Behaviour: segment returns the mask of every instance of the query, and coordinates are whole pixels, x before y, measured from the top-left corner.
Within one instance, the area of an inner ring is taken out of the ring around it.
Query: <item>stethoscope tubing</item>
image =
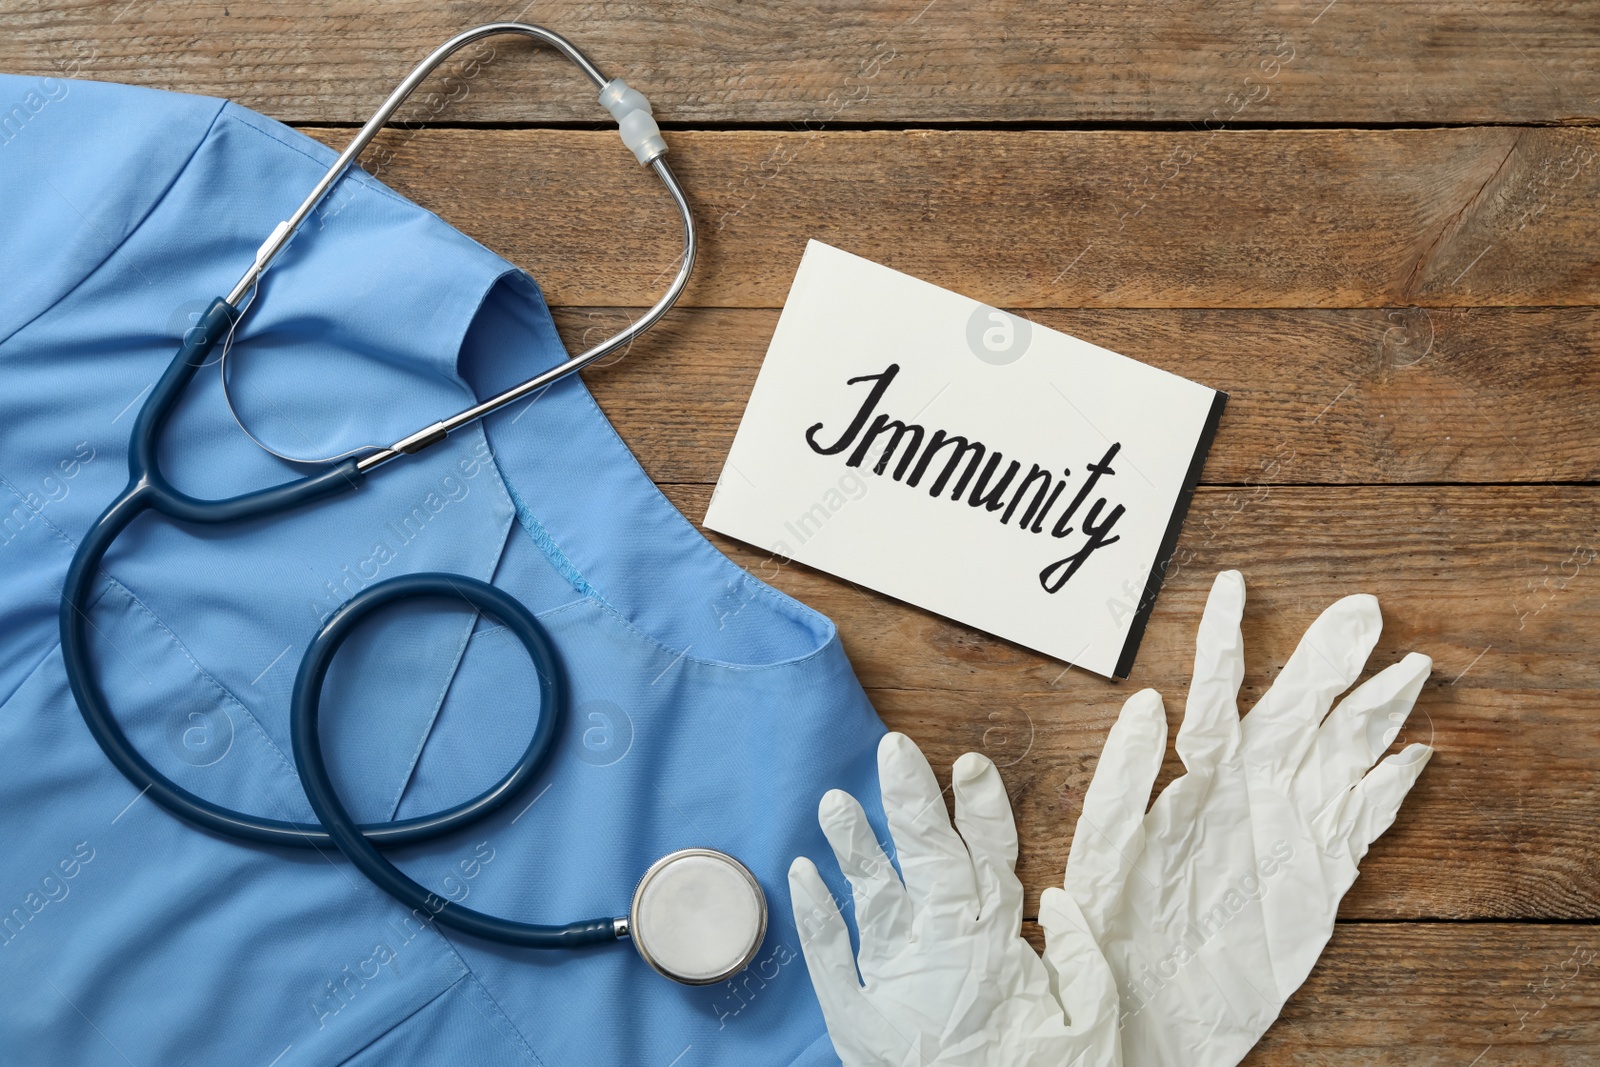
[[[607,917],[554,926],[520,922],[483,913],[438,896],[394,866],[379,851],[365,828],[356,824],[340,798],[325,763],[319,733],[321,690],[336,651],[364,618],[397,601],[428,597],[467,603],[512,632],[528,650],[539,676],[538,718],[525,757],[535,769],[546,761],[561,724],[567,686],[559,661],[542,626],[520,602],[492,585],[459,575],[427,572],[391,578],[365,589],[336,611],[318,632],[303,657],[294,686],[291,728],[296,767],[312,809],[340,851],[372,882],[404,904],[464,933],[512,945],[545,948],[570,947],[618,938],[617,920]],[[515,793],[516,786],[497,787],[468,804],[476,805],[491,797],[482,814],[487,814]]]
[[[332,614],[308,646],[295,684],[291,729],[297,771],[319,824],[270,819],[221,806],[181,787],[154,767],[127,738],[91,669],[90,612],[104,556],[119,535],[139,516],[151,510],[179,522],[206,524],[231,523],[283,512],[359,487],[365,480],[352,458],[319,473],[263,490],[215,501],[199,500],[174,488],[160,470],[156,443],[177,399],[218,340],[232,328],[238,312],[218,298],[189,333],[136,420],[129,456],[130,481],[83,537],[68,568],[59,615],[65,675],[85,723],[112,763],[141,793],[184,821],[222,836],[281,847],[325,848],[331,843],[380,888],[442,924],[481,937],[529,947],[568,947],[617,938],[617,920],[607,916],[557,926],[518,922],[481,913],[440,898],[390,864],[376,849],[423,843],[450,833],[494,813],[539,776],[550,754],[566,698],[566,682],[548,635],[527,608],[493,586],[465,576],[428,573],[399,576],[371,586]],[[356,824],[339,798],[323,759],[317,727],[322,685],[334,653],[357,624],[373,611],[400,600],[421,597],[460,599],[506,626],[528,650],[539,676],[538,717],[529,744],[511,770],[484,793],[444,811],[387,823]]]
[[[297,770],[318,824],[272,819],[227,808],[199,796],[166,777],[139,752],[122,730],[92,670],[89,612],[102,577],[101,562],[119,535],[142,514],[153,511],[179,523],[217,525],[276,515],[361,487],[369,470],[443,441],[448,433],[539,390],[628,343],[661,318],[684,290],[698,245],[692,212],[670,167],[647,101],[619,79],[610,83],[579,49],[549,29],[517,23],[495,23],[458,34],[425,58],[387,99],[290,217],[277,225],[228,297],[215,300],[192,328],[137,417],[129,446],[129,483],[86,532],[68,568],[59,616],[65,674],[85,723],[112,763],[134,786],[172,814],[220,836],[274,846],[321,849],[332,843],[370,879],[397,899],[450,927],[517,946],[566,947],[629,936],[627,919],[598,918],[557,926],[517,922],[480,913],[439,897],[394,867],[378,850],[438,839],[495,812],[539,775],[550,753],[566,700],[565,678],[548,636],[528,609],[489,584],[463,576],[428,573],[396,577],[369,587],[331,615],[308,646],[295,686],[290,725]],[[220,500],[200,500],[176,489],[161,471],[158,454],[161,433],[184,390],[217,344],[236,327],[248,295],[300,225],[417,85],[449,55],[472,41],[503,32],[530,37],[558,49],[601,89],[601,102],[614,111],[626,142],[665,186],[683,223],[685,247],[667,291],[639,320],[582,354],[394,443],[281,485]],[[540,704],[529,745],[506,775],[479,796],[441,812],[383,823],[356,824],[340,799],[324,762],[317,727],[322,684],[336,649],[363,618],[390,603],[420,597],[460,599],[506,626],[526,647],[539,673]],[[635,146],[640,121],[656,134]]]
[[[332,841],[319,826],[248,815],[217,805],[182,788],[160,773],[126,738],[91,670],[90,611],[105,554],[128,525],[146,511],[156,511],[176,521],[211,524],[239,521],[283,511],[359,486],[365,480],[349,460],[320,473],[265,490],[214,501],[198,500],[173,488],[160,469],[156,446],[160,433],[177,400],[219,338],[231,328],[238,314],[223,299],[214,301],[185,339],[135,421],[129,453],[129,483],[86,532],[69,566],[64,585],[59,618],[65,673],[87,727],[115,766],[154,801],[198,826],[231,837],[291,847],[323,847]],[[373,830],[398,843],[425,840],[447,830],[392,822]]]

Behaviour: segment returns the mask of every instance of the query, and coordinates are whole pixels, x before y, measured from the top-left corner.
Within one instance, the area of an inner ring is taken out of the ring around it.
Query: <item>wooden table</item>
[[[1395,827],[1371,852],[1322,961],[1250,1064],[1591,1064],[1600,1060],[1600,794],[1600,445],[1600,265],[1600,4],[1436,0],[1251,0],[961,4],[951,0],[677,3],[361,3],[13,2],[0,9],[0,69],[99,78],[227,97],[340,144],[418,57],[459,28],[521,15],[562,30],[650,95],[705,231],[701,264],[681,306],[618,365],[587,374],[601,404],[658,484],[694,520],[702,515],[806,239],[814,237],[1230,392],[1232,399],[1131,681],[1120,686],[795,565],[775,584],[835,618],[861,679],[889,724],[917,738],[938,766],[973,748],[1003,763],[1024,836],[1021,870],[1030,898],[1060,878],[1075,814],[1121,698],[1146,684],[1165,691],[1175,728],[1201,605],[1215,570],[1238,566],[1249,579],[1247,700],[1260,694],[1316,612],[1347,591],[1378,593],[1388,623],[1374,663],[1420,649],[1437,664],[1407,734],[1439,750]],[[407,113],[415,128],[386,133],[368,168],[538,277],[571,344],[594,338],[653,299],[677,251],[671,216],[649,176],[624,164],[585,87],[566,65],[503,38],[456,62]],[[748,567],[762,558],[736,542],[712,540]]]

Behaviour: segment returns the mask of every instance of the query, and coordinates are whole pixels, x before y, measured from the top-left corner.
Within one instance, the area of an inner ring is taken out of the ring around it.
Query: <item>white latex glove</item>
[[[1188,773],[1170,784],[1146,815],[1146,802],[1166,751],[1166,721],[1159,693],[1148,689],[1129,698],[1110,734],[1084,803],[1068,860],[1065,890],[1047,889],[1040,909],[1048,940],[1057,935],[1051,916],[1070,901],[1078,904],[1116,973],[1123,992],[1123,1049],[1128,1063],[1140,1067],[1231,1067],[1244,1057],[1307,976],[1332,932],[1338,907],[1372,841],[1386,831],[1433,750],[1417,743],[1373,766],[1403,724],[1432,666],[1428,656],[1412,653],[1359,686],[1329,714],[1334,698],[1358,678],[1382,628],[1378,605],[1371,595],[1346,596],[1313,623],[1267,693],[1241,721],[1235,704],[1244,671],[1240,621],[1245,600],[1243,578],[1233,570],[1217,576],[1200,625],[1193,680],[1176,748]]]
[[[984,1067],[1113,1067],[1120,1063],[1117,1034],[1118,1000],[1114,977],[1069,900],[1043,962],[1021,935],[1023,890],[1014,873],[1018,844],[1008,797],[993,762],[973,752],[954,764],[955,833],[933,773],[919,749],[904,735],[890,733],[880,743],[878,758],[883,804],[904,877],[903,883],[878,843],[859,803],[844,791],[829,791],[820,803],[818,820],[853,890],[861,946],[859,962],[852,952],[849,930],[811,860],[797,857],[789,872],[792,904],[806,962],[835,1048],[846,1067],[903,1067],[938,1064]]]

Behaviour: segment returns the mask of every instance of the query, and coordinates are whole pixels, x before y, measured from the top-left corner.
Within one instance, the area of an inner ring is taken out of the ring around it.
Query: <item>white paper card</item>
[[[704,522],[709,528],[1106,676],[1126,677],[1226,398],[1224,394],[812,240],[807,247]]]

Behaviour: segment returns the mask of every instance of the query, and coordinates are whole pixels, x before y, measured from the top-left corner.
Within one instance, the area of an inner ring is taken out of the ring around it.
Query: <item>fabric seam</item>
[[[45,665],[61,647],[62,642],[59,636],[45,651],[38,662],[33,666],[15,687],[0,700],[0,714],[4,714],[6,708],[10,703]],[[98,591],[87,605],[92,609],[102,600],[110,589],[110,581],[101,585]],[[59,626],[56,631],[59,635]]]
[[[56,641],[46,649],[40,660],[36,663],[10,692],[0,699],[0,708],[4,707],[16,693],[20,691],[40,668],[61,645],[59,635]],[[65,544],[69,551],[76,552],[76,545],[69,536],[39,510],[33,512],[37,518]],[[27,502],[17,487],[2,475],[0,475],[0,485],[7,489],[26,507]],[[104,597],[108,588],[102,585],[89,604],[91,608]],[[59,623],[56,632],[59,634]],[[59,614],[59,603],[57,609]]]
[[[123,584],[101,571],[108,581],[95,602],[100,600],[114,587],[124,594],[132,604],[149,617],[193,666],[204,681],[240,710],[247,718],[270,751],[278,757],[292,776],[297,774],[250,709],[198,663],[176,635],[155,612]],[[451,941],[430,921],[424,925],[438,940],[439,944],[455,958],[463,972],[451,984],[416,1010],[419,1011],[443,995],[465,978],[470,976],[477,980],[475,974]],[[396,1022],[373,1038],[364,1049],[415,1015],[415,1011]],[[58,640],[41,662],[28,675],[29,680],[38,672],[61,645]],[[384,897],[379,906],[403,906],[391,898]],[[0,713],[21,689],[20,685],[0,707]],[[517,1031],[519,1037],[526,1045],[526,1038]],[[345,1062],[362,1051],[357,1049]],[[535,1061],[542,1063],[535,1054]]]
[[[672,648],[640,628],[601,596],[588,596],[538,614],[541,620],[584,605],[594,605],[611,617],[632,634],[662,653],[686,662],[734,672],[751,673],[782,670],[803,665],[827,652],[839,639],[835,628],[830,637],[815,649],[796,658],[768,664],[743,665],[705,659],[685,654],[684,650]]]
[[[819,637],[814,648],[795,657],[764,664],[741,664],[690,656],[687,651],[672,648],[654,635],[643,630],[595,588],[566,555],[536,516],[500,465],[492,444],[490,453],[500,479],[513,502],[517,520],[557,571],[581,594],[594,601],[632,633],[666,654],[710,667],[741,672],[753,672],[781,669],[803,664],[823,655],[839,638],[837,627],[829,617],[776,589],[751,574],[712,544],[667,497],[641,468],[635,455],[580,379],[579,392],[590,411],[636,469],[647,494],[654,494],[654,505],[693,539],[696,552],[711,552],[718,567],[733,574],[767,600],[770,609],[810,628]],[[521,271],[530,283],[537,300],[548,316],[548,306],[536,282]]]
[[[475,621],[465,626],[453,666],[448,672],[432,712],[420,732],[417,744],[389,808],[390,819],[394,817],[414,781],[417,768],[437,723],[438,718],[459,673],[465,653],[472,641],[476,625]],[[511,512],[501,530],[501,549],[488,564],[487,571],[479,579],[491,583],[504,558],[509,537],[517,522],[517,508],[484,428],[479,422],[470,428],[489,454],[495,476],[491,482],[500,492],[501,501]],[[456,346],[457,373],[453,376],[455,383],[469,400],[476,400],[475,394],[459,373],[460,351],[488,296],[512,270],[499,273],[484,286],[472,315],[466,319]]]
[[[393,821],[406,793],[412,784],[421,756],[437,724],[438,717],[461,669],[465,653],[471,642],[476,624],[476,614],[462,629],[452,663],[440,685],[430,715],[419,731],[418,741],[410,757],[404,774],[388,808],[387,819]]]
[[[497,458],[491,450],[491,458],[496,458],[496,468],[512,502],[516,519],[541,552],[567,582],[583,597],[606,603],[605,598],[587,580],[560,548],[548,531],[533,513],[523,498],[511,484],[500,467]]]
[[[338,1067],[348,1064],[372,1048],[376,1043],[395,1031],[447,995],[469,977],[471,973],[469,968],[427,1000],[371,1038],[368,1042],[340,1061]]]
[[[224,100],[224,110],[233,109],[230,113],[248,128],[292,150],[324,168],[331,166],[332,160],[320,158],[302,142],[282,136],[275,120],[259,115],[240,105]],[[369,189],[399,203],[419,209],[449,225],[441,216],[395,192],[353,161],[342,177],[350,177]],[[299,136],[316,144],[337,156],[337,151],[301,133]],[[258,118],[271,122],[271,126],[256,123]],[[473,239],[463,233],[468,241]],[[475,241],[487,251],[493,252]]]
[[[474,970],[463,959],[463,963],[467,968],[466,978],[470,978],[473,984],[511,1033],[515,1035],[523,1053],[540,1067],[544,1067],[545,1061],[532,1047],[526,1037],[504,1010]],[[494,1019],[488,1020],[493,1025]]]
[[[821,643],[821,647],[826,647],[836,635],[836,626],[830,618],[796,599],[783,593],[752,575],[713,545],[665,495],[641,467],[639,472],[645,483],[672,519],[694,538],[699,549],[711,551],[722,568],[735,572],[744,581],[755,585],[757,592],[769,599],[774,609],[814,624],[820,622],[828,636]],[[583,398],[601,423],[634,464],[638,466],[637,458],[586,386],[582,391]]]
[[[29,510],[55,534],[75,554],[78,544],[58,526],[45,515],[42,509],[36,510],[30,507]],[[1,474],[0,483],[16,497],[20,503],[27,507],[27,499],[21,492],[19,488]]]
[[[99,604],[113,587],[121,591],[135,605],[147,615],[191,664],[205,682],[212,686],[226,702],[230,702],[242,712],[271,751],[291,773],[295,773],[294,768],[271,738],[253,711],[197,661],[171,627],[128,587],[102,567],[96,567],[96,574],[106,582],[90,603],[91,607]],[[61,645],[59,637],[41,660],[5,699],[6,704]],[[35,514],[75,553],[78,543],[41,513]],[[6,479],[0,477],[0,484],[22,499],[16,488]]]
[[[278,747],[253,711],[204,667],[165,621],[127,586],[101,569],[101,574],[154,622],[199,674],[202,680],[213,688],[217,693],[240,709],[249,721],[268,748],[279,760],[287,771],[299,779],[293,764]]]
[[[477,635],[477,619],[482,618],[481,613],[475,613],[474,619],[466,625],[451,668],[446,674],[432,713],[420,734],[417,744],[389,809],[389,820],[394,820],[410,789],[414,783],[417,769],[437,724],[438,718],[460,674],[466,652]],[[495,570],[499,561],[504,558],[504,544],[508,539],[514,519],[508,525],[502,536],[502,548],[496,559]]]
[[[216,127],[217,121],[226,110],[229,102],[225,100],[219,100],[217,109],[203,134],[197,141],[183,165],[177,169],[170,181],[139,219],[107,254],[66,291],[26,322],[21,324],[4,338],[0,338],[0,348],[4,348],[18,334],[52,311],[98,273],[142,228],[154,212],[158,209],[185,174],[202,148],[210,139]]]

